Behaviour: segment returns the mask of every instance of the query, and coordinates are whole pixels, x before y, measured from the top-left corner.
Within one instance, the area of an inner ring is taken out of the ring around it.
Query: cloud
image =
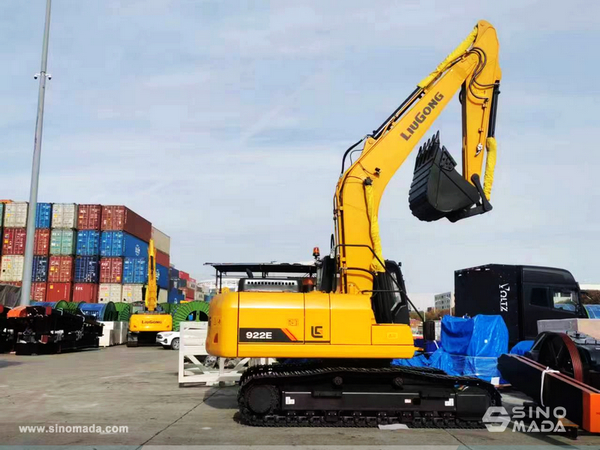
[[[204,261],[306,261],[315,245],[327,250],[332,229],[332,199],[344,149],[375,128],[413,89],[415,84],[464,38],[479,18],[490,20],[498,29],[504,75],[498,121],[499,158],[492,202],[495,209],[486,215],[458,223],[421,223],[411,216],[407,200],[415,154],[408,159],[389,186],[382,203],[380,221],[385,256],[402,262],[409,291],[417,294],[452,290],[455,269],[493,262],[553,265],[570,269],[578,279],[598,282],[594,262],[600,248],[594,229],[599,220],[594,141],[599,121],[596,109],[600,94],[594,87],[597,64],[590,50],[600,42],[598,5],[572,1],[565,16],[564,3],[525,1],[516,5],[496,3],[343,2],[243,2],[232,8],[230,3],[162,1],[94,1],[53,3],[49,67],[54,79],[48,84],[40,199],[57,202],[126,204],[172,236],[172,262],[199,277],[212,275]],[[9,44],[0,49],[0,175],[3,197],[27,199],[37,95],[33,74],[38,71],[43,21],[43,1],[1,5],[0,39]],[[458,159],[460,152],[460,115],[455,101],[430,131],[441,128],[443,141]]]

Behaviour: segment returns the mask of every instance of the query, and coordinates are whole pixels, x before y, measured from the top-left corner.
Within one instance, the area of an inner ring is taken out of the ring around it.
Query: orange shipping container
[[[150,222],[124,206],[115,206],[111,205],[102,207],[102,214],[101,229],[104,231],[124,231],[148,243],[151,238],[152,227]]]
[[[57,302],[61,300],[71,301],[72,283],[48,283],[46,295],[46,301],[53,302]]]
[[[100,283],[122,284],[123,280],[122,278],[123,274],[123,258],[119,257],[113,257],[109,258],[101,258],[100,263]]]
[[[75,302],[98,303],[98,291],[99,285],[94,283],[76,283],[73,287],[73,297],[72,301]]]
[[[77,230],[100,230],[101,225],[102,207],[101,205],[87,204],[79,205],[78,209]]]
[[[2,255],[24,255],[25,251],[26,235],[26,228],[5,228],[3,234]]]
[[[48,280],[49,282],[60,283],[70,283],[73,278],[74,265],[73,260],[75,259],[71,256],[51,256],[49,259]]]
[[[38,302],[44,302],[46,298],[47,283],[43,282],[36,282],[32,283],[30,296],[31,300]]]
[[[34,246],[34,256],[47,256],[49,253],[50,240],[51,230],[49,229],[36,229],[35,233]]]
[[[155,251],[156,255],[156,264],[163,266],[168,268],[170,265],[170,256],[167,254],[158,250]]]

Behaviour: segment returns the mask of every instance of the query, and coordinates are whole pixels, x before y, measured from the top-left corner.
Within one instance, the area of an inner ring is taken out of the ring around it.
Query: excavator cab
[[[409,313],[405,282],[401,269],[401,264],[391,260],[385,260],[385,272],[374,273],[373,284],[373,289],[371,299],[371,303],[377,324],[409,324]],[[317,290],[324,292],[335,292],[337,276],[336,259],[328,255],[317,261]]]
[[[391,260],[385,260],[385,272],[375,273],[373,281],[373,291],[371,299],[372,308],[375,315],[376,322],[379,324],[409,324],[409,313],[405,282],[399,263]]]
[[[452,222],[474,215],[486,212],[492,209],[484,194],[478,176],[473,177],[473,184],[464,179],[462,175],[456,170],[456,162],[446,148],[440,144],[439,131],[420,148],[416,160],[414,174],[409,194],[409,200],[410,208],[414,216],[423,221],[435,221],[445,217]]]

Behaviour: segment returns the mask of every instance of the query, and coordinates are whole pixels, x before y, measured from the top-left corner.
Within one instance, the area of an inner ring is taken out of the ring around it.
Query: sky
[[[600,123],[597,50],[600,46],[600,4],[596,2],[532,1],[281,1],[53,0],[48,70],[53,75],[47,86],[39,201],[127,205],[172,237],[171,262],[200,279],[213,275],[204,262],[309,261],[315,246],[327,253],[332,227],[332,200],[344,149],[377,127],[439,62],[464,39],[479,19],[489,20],[498,30],[503,76],[497,122],[498,160],[490,213],[453,224],[445,220],[432,223],[419,222],[409,211],[408,196],[416,150],[388,185],[379,214],[384,257],[402,262],[407,288],[423,307],[432,302],[434,293],[453,290],[454,270],[490,263],[546,265],[567,268],[582,283],[600,283],[598,224],[600,220],[598,177],[600,162],[595,146]],[[38,88],[33,75],[39,72],[45,0],[0,2],[0,198],[28,200]],[[430,130],[441,132],[442,143],[460,159],[460,106],[454,100]]]

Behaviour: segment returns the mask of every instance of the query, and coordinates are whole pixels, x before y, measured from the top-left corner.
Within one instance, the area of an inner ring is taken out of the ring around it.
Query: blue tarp
[[[533,345],[534,341],[532,340],[526,340],[518,342],[510,351],[510,354],[520,355],[524,355],[526,352],[530,351]]]
[[[498,358],[494,357],[480,357],[466,356],[463,375],[476,377],[484,380],[488,382],[500,383],[501,375],[497,367]]]
[[[455,355],[449,353],[443,349],[440,349],[431,355],[429,362],[430,362],[430,366],[442,370],[448,374],[454,376],[458,376],[463,375],[465,364],[465,355]]]
[[[427,341],[427,342],[422,338],[415,338],[414,340],[414,344],[416,347],[423,348],[425,353],[428,354],[434,353],[439,347],[440,349],[441,341]]]
[[[398,366],[421,367],[431,367],[440,369],[452,376],[474,376],[487,381],[500,382],[500,374],[497,368],[497,358],[508,351],[508,332],[503,319],[499,316],[478,315],[473,319],[444,316],[442,320],[442,336],[441,347],[433,353],[428,358],[424,355],[418,355],[410,359],[404,359],[394,360],[392,364]]]
[[[497,357],[508,352],[508,331],[505,323],[501,316],[495,315],[477,315],[472,319],[468,319],[473,321],[473,332],[467,350],[466,355],[470,356],[485,357]]]
[[[392,361],[392,366],[397,366],[418,367],[426,367],[430,366],[429,361],[425,355],[418,355],[414,357],[409,359],[396,359]]]
[[[586,311],[589,318],[592,319],[600,319],[600,305],[596,304],[591,304],[587,305],[584,305]]]
[[[462,355],[466,354],[473,331],[473,319],[455,317],[447,315],[442,318],[441,329],[441,334],[442,348],[449,353],[454,354]]]

